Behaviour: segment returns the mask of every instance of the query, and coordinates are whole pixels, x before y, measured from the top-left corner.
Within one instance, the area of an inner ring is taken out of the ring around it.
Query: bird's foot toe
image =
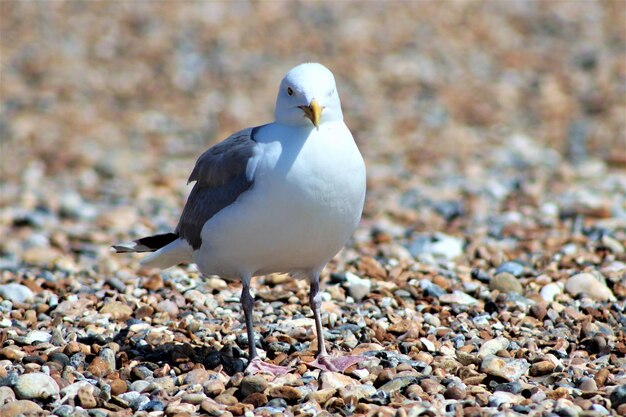
[[[306,363],[308,366],[317,368],[323,370],[328,371],[339,372],[343,372],[349,367],[366,359],[366,357],[362,356],[339,356],[333,357],[325,355],[323,356],[319,356],[312,362]]]
[[[264,362],[258,357],[251,360],[248,364],[246,370],[246,374],[252,375],[263,372],[267,372],[275,376],[282,375],[286,374],[292,371],[293,369],[289,367],[276,365]]]

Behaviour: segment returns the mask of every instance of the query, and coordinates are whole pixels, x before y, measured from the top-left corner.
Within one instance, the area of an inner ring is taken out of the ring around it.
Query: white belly
[[[344,124],[327,128],[339,130],[337,135],[314,131],[308,139],[295,137],[289,141],[266,143],[257,167],[253,186],[232,205],[222,210],[206,223],[202,232],[202,245],[193,257],[202,273],[229,276],[256,275],[277,272],[288,272],[321,269],[340,250],[356,227],[361,217],[365,192],[365,167],[360,154]]]

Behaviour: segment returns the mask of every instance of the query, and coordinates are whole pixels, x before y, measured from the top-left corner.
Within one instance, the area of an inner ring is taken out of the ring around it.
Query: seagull
[[[286,368],[262,362],[256,350],[253,323],[253,298],[250,291],[251,277],[273,273],[289,273],[297,277],[308,277],[310,288],[309,302],[314,315],[317,340],[317,355],[311,366],[325,370],[342,372],[348,367],[364,359],[358,356],[330,356],[325,346],[321,318],[320,273],[326,265],[342,248],[360,222],[366,191],[366,171],[364,161],[344,120],[335,80],[331,71],[319,63],[303,63],[291,69],[281,81],[276,101],[274,122],[242,130],[210,148],[199,157],[187,182],[194,184],[174,232],[141,238],[127,244],[112,246],[118,252],[154,252],[141,260],[144,265],[163,269],[182,263],[195,263],[202,274],[242,280],[241,303],[245,318],[249,351],[248,372],[268,371],[275,374],[287,373]]]

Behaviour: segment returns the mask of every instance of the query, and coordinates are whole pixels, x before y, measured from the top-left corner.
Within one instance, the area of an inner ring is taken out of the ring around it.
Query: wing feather
[[[255,131],[260,127],[256,127],[243,130],[232,135],[228,138],[210,148],[199,157],[187,183],[195,182],[194,186],[184,207],[176,232],[182,238],[188,241],[195,250],[201,246],[201,231],[206,222],[221,210],[236,201],[239,196],[250,188],[254,181],[254,173],[247,172],[250,159],[254,157],[257,144],[254,139]]]

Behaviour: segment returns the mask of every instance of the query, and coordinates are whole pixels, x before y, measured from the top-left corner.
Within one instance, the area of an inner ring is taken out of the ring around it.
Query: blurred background
[[[48,247],[49,253],[34,249],[33,262],[50,260],[62,252],[77,255],[100,251],[115,240],[174,227],[189,188],[184,184],[196,158],[208,147],[236,130],[272,121],[276,89],[285,72],[302,61],[320,61],[336,75],[346,119],[366,159],[369,170],[369,195],[364,224],[398,224],[420,230],[477,231],[506,211],[517,210],[521,217],[536,210],[548,216],[578,212],[594,218],[623,217],[626,156],[626,3],[622,1],[579,1],[476,1],[354,2],[66,1],[42,2],[4,1],[0,3],[1,57],[0,114],[2,235],[12,235],[0,247],[7,265],[27,260],[30,247]]]

